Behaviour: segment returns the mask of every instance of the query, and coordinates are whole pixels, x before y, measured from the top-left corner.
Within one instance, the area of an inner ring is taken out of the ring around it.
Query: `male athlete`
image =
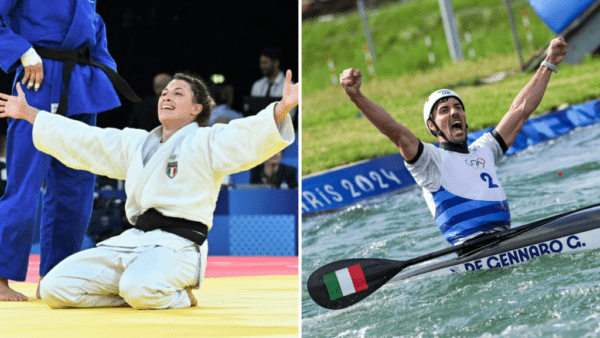
[[[561,38],[555,38],[550,45],[547,57],[534,76],[516,97],[510,108],[493,132],[484,134],[469,147],[467,145],[467,124],[464,105],[460,97],[455,92],[445,89],[436,91],[430,95],[424,106],[424,118],[427,129],[441,142],[439,149],[430,144],[423,144],[409,129],[395,121],[387,111],[364,96],[360,90],[361,82],[361,70],[347,69],[340,75],[340,83],[351,100],[370,121],[374,125],[396,145],[405,160],[406,166],[419,186],[423,188],[426,201],[440,229],[449,243],[457,245],[479,236],[510,228],[510,215],[506,195],[498,179],[495,168],[497,162],[514,142],[524,123],[535,110],[541,101],[553,71],[557,72],[556,66],[561,62],[567,51],[567,43]]]

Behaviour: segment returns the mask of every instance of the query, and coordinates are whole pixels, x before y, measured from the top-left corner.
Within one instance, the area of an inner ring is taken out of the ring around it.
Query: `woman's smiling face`
[[[194,102],[193,92],[188,82],[177,79],[170,82],[168,86],[162,91],[158,105],[158,115],[161,124],[177,122],[177,124],[187,124],[193,122],[196,115],[202,110],[202,105]]]

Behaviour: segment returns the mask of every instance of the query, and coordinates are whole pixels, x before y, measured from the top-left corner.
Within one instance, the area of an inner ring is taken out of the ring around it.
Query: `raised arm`
[[[70,168],[89,171],[94,173],[119,179],[125,179],[133,149],[131,145],[141,138],[145,138],[148,133],[142,130],[131,130],[127,132],[111,128],[104,129],[90,126],[81,122],[55,114],[40,111],[28,105],[20,83],[17,83],[18,96],[12,96],[0,93],[0,118],[8,117],[26,120],[34,125],[32,133],[33,142],[37,149],[54,157]]]
[[[232,120],[229,124],[216,124],[206,130],[210,132],[196,132],[193,144],[197,145],[197,151],[206,157],[203,163],[208,163],[213,171],[227,175],[252,168],[265,161],[292,143],[296,139],[290,118],[283,120],[279,126],[274,123],[273,114],[275,103],[272,103],[256,115],[244,118]]]
[[[345,70],[340,76],[340,82],[349,98],[379,131],[386,136],[396,145],[404,159],[408,161],[412,160],[417,154],[419,145],[419,141],[411,131],[406,127],[397,122],[385,109],[368,99],[360,90],[362,75],[361,70],[351,68]]]
[[[299,98],[299,84],[291,84],[292,74],[291,70],[287,70],[286,74],[286,78],[283,91],[281,100],[276,104],[274,111],[274,117],[276,122],[278,126],[280,125],[291,110],[298,104]]]
[[[512,145],[519,133],[522,127],[529,117],[535,110],[541,102],[551,76],[552,71],[549,67],[541,66],[536,72],[534,76],[524,88],[522,89],[513,102],[509,110],[502,119],[496,129],[501,136],[508,147]],[[551,42],[547,56],[545,60],[555,66],[559,64],[567,53],[567,44],[565,40],[561,38],[554,38]]]

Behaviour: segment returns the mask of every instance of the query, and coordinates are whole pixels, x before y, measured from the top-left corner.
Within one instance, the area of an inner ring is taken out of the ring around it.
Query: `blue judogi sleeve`
[[[95,45],[91,49],[91,58],[111,68],[117,72],[117,67],[116,63],[113,58],[108,52],[106,34],[106,30],[105,25],[101,17],[97,13],[95,16],[94,24],[96,28],[96,41]]]
[[[96,61],[116,70],[116,63],[107,49],[106,28],[102,19],[95,11],[96,6],[95,1],[63,0],[0,0],[0,18],[6,26],[0,27],[0,65],[6,73],[16,70],[15,83],[23,78],[23,70],[19,58],[33,45],[47,48],[75,50],[83,46],[89,46],[92,60]],[[120,106],[120,100],[107,75],[98,67],[77,64],[72,72],[67,92],[68,97],[67,116],[82,114],[94,114],[110,110]],[[62,76],[63,62],[43,58],[44,79],[38,92],[26,92],[29,104],[37,109],[52,111],[60,100],[63,82]],[[17,92],[13,89],[13,96]]]
[[[11,28],[7,27],[10,23],[10,19],[9,15],[14,5],[19,0],[0,0],[0,41],[2,41],[2,46],[0,49],[0,66],[4,72],[9,73],[16,70],[16,69],[20,64],[20,58],[28,49],[32,47],[31,43],[19,35],[14,32]]]

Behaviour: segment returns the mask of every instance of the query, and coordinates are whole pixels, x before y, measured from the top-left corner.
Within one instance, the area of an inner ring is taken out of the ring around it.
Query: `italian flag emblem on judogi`
[[[177,161],[173,161],[175,162],[169,162],[167,166],[167,173],[168,177],[172,178],[176,175],[178,170]]]
[[[359,264],[358,264],[324,275],[324,281],[330,296],[330,299],[333,300],[364,290],[368,288],[363,271]]]

